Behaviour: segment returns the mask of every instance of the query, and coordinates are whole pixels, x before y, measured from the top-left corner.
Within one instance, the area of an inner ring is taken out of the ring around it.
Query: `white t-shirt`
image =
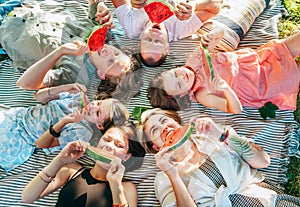
[[[115,9],[115,13],[118,19],[125,31],[128,37],[132,39],[139,39],[145,28],[150,21],[150,20],[144,9],[140,9],[132,8],[132,6],[128,4],[124,4]],[[178,40],[192,35],[201,27],[203,23],[195,13],[187,20],[181,21],[174,15],[168,19],[163,22],[166,27],[168,32],[169,38],[169,42]]]
[[[202,206],[230,207],[231,203],[228,196],[235,193],[259,199],[262,204],[266,207],[274,207],[277,195],[275,191],[258,186],[256,183],[262,182],[264,178],[262,174],[255,169],[252,168],[245,162],[234,152],[228,149],[226,145],[213,139],[206,138],[200,139],[194,138],[194,142],[202,153],[207,154],[220,171],[227,185],[228,186],[221,185],[218,189],[210,178],[203,173],[200,169],[196,168],[188,172],[180,171],[180,176],[186,186],[189,193],[194,201]],[[167,176],[164,172],[158,172],[155,179],[155,192],[158,199],[163,207],[176,207],[176,198],[171,184]],[[187,169],[191,166],[187,164],[180,169]]]

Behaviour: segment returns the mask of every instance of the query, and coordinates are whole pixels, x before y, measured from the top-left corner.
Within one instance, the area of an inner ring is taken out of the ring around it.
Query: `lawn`
[[[291,35],[297,32],[300,32],[300,0],[282,0],[282,1],[286,8],[288,13],[287,15],[282,17],[280,20],[278,27],[279,33],[279,38],[283,38],[287,36]],[[287,174],[288,182],[286,186],[285,187],[285,193],[299,197],[300,197],[300,159],[292,156]],[[295,117],[295,121],[296,119],[300,124],[300,92],[298,95],[297,109],[294,113]],[[298,57],[299,62],[300,61],[300,57]]]

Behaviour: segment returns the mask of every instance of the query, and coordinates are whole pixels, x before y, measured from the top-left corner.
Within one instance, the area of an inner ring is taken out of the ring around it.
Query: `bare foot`
[[[224,34],[224,29],[221,27],[215,27],[208,33],[203,35],[201,39],[201,41],[202,45],[207,47],[209,52],[213,52],[215,49],[215,48],[219,42],[222,38]]]

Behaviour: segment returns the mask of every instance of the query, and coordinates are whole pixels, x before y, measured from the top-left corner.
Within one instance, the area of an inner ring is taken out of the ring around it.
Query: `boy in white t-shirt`
[[[145,0],[140,1],[134,0],[131,2],[128,0],[112,0],[115,8],[115,12],[119,21],[120,22],[129,38],[137,38],[141,40],[139,45],[140,49],[140,56],[142,61],[149,66],[158,66],[163,63],[170,49],[169,42],[178,40],[192,35],[200,28],[205,21],[214,16],[219,12],[223,0],[215,2],[211,0],[202,0],[190,4],[183,2],[178,3],[175,11],[175,15],[164,21],[163,23],[157,24],[151,22],[143,7],[145,3]]]

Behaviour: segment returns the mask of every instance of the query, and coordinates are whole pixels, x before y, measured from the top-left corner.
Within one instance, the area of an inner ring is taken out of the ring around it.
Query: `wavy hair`
[[[100,82],[97,90],[98,91],[97,96],[98,99],[109,98],[115,98],[119,100],[127,101],[131,99],[133,97],[138,96],[140,92],[140,88],[141,88],[143,84],[142,79],[143,72],[141,69],[141,65],[135,56],[136,55],[131,55],[130,58],[131,61],[128,71],[120,76],[116,77],[108,78]]]
[[[182,110],[190,106],[191,103],[190,98],[188,94],[182,97],[176,96],[169,96],[163,88],[162,72],[157,74],[150,80],[149,86],[147,90],[147,96],[150,102],[151,106],[155,108],[159,108],[167,110],[173,110],[177,111]]]
[[[163,115],[168,117],[174,120],[178,123],[181,124],[182,122],[181,118],[177,112],[176,111],[168,110],[164,110],[160,108],[156,108],[148,110],[147,110],[143,112],[141,116],[141,120],[136,126],[137,136],[140,141],[147,152],[152,153],[156,153],[156,151],[152,148],[153,144],[149,137],[144,133],[145,125],[151,116],[156,115]]]
[[[131,154],[131,157],[127,160],[122,162],[122,163],[125,167],[126,172],[135,170],[141,167],[143,163],[143,159],[146,153],[145,149],[137,139],[137,135],[135,127],[133,123],[128,121],[129,122],[125,122],[123,125],[117,126],[111,126],[110,128],[114,127],[120,130],[123,135],[128,138],[128,152],[126,152]]]

